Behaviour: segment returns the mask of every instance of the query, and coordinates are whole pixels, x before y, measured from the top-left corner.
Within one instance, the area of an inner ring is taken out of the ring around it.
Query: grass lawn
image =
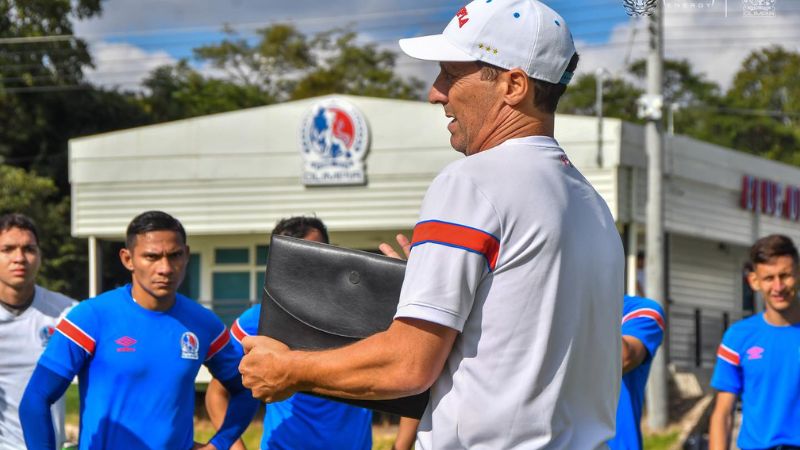
[[[643,438],[643,448],[650,450],[665,450],[670,448],[677,443],[679,436],[679,431],[672,431],[666,433],[645,435]]]
[[[676,443],[678,436],[677,430],[663,434],[652,434],[644,436],[644,448],[651,450],[666,450]],[[373,431],[373,450],[390,450],[394,441],[394,436],[396,432],[396,427],[374,426]],[[77,427],[79,414],[78,391],[76,385],[71,385],[66,393],[67,405],[66,423]],[[248,449],[258,449],[262,432],[262,423],[252,423],[242,437]],[[199,442],[206,442],[215,433],[209,421],[195,421],[195,440]]]

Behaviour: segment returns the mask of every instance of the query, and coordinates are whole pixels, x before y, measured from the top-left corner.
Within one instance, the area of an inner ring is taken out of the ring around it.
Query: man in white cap
[[[623,251],[614,221],[604,201],[574,166],[553,137],[555,107],[578,61],[567,25],[559,15],[537,0],[477,0],[460,9],[442,34],[400,41],[401,48],[410,56],[439,62],[441,70],[430,91],[429,101],[443,105],[454,149],[468,156],[447,166],[432,183],[423,201],[420,220],[415,227],[402,291],[395,319],[389,329],[345,348],[315,352],[291,351],[279,342],[261,336],[244,339],[246,354],[240,366],[245,385],[259,398],[275,402],[299,390],[350,398],[381,399],[416,394],[430,387],[432,396],[417,433],[417,449],[601,449],[612,436],[621,376],[621,348],[620,329],[623,292]]]

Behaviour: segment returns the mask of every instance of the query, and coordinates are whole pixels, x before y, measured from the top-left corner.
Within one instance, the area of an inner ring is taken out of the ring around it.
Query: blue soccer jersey
[[[637,450],[642,449],[642,439],[640,425],[645,389],[653,357],[663,339],[665,323],[663,310],[655,301],[641,297],[625,296],[623,306],[622,335],[635,337],[642,342],[649,354],[640,365],[627,373],[623,377],[616,421],[616,437],[609,442],[609,447],[614,450]]]
[[[736,323],[725,333],[717,354],[717,361],[711,384],[715,389],[741,395],[743,418],[737,444],[740,449],[764,449],[782,445],[800,446],[800,324],[785,326],[774,326],[766,322],[764,314],[760,313]]]
[[[59,324],[39,362],[44,367],[67,379],[79,375],[80,415],[80,449],[154,449],[187,450],[193,447],[194,381],[201,364],[205,364],[216,378],[227,380],[238,375],[239,352],[229,344],[230,337],[223,323],[210,311],[188,298],[178,295],[173,307],[164,312],[151,311],[137,305],[131,296],[131,289],[129,285],[80,303]]]
[[[297,449],[312,450],[316,449],[359,450],[368,450],[372,448],[372,437],[371,424],[372,414],[370,410],[312,396],[307,394],[299,393],[283,401],[267,404],[264,422],[264,430],[261,442],[261,449]],[[259,320],[261,309],[260,305],[255,305],[243,313],[231,326],[232,344],[241,351],[240,343],[244,337],[257,334]]]

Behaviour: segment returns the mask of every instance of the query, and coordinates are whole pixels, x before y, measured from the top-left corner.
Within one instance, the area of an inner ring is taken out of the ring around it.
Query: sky
[[[448,0],[291,0],[104,0],[102,15],[75,23],[75,34],[89,42],[96,68],[86,72],[89,79],[102,85],[129,90],[141,90],[141,81],[155,68],[185,58],[196,68],[210,75],[217,73],[193,58],[192,49],[198,46],[219,42],[223,36],[221,31],[226,25],[247,39],[259,28],[280,22],[292,23],[303,32],[310,34],[339,27],[349,27],[359,33],[359,39],[399,53],[397,39],[440,32],[464,2]],[[800,51],[800,0],[663,0],[665,4],[664,33],[666,58],[688,59],[694,68],[727,90],[742,61],[751,51],[771,45],[781,45],[793,51]],[[628,63],[645,56],[647,39],[646,18],[627,16],[623,2],[640,2],[644,0],[544,0],[547,4],[560,13],[569,25],[581,57],[578,75],[604,69],[615,75],[623,74]],[[396,62],[399,74],[431,81],[437,69],[433,63],[413,60],[401,54]],[[754,17],[751,6],[759,4],[766,15]]]

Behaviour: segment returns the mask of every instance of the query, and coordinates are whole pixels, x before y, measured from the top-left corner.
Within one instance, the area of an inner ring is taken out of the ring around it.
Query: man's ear
[[[121,262],[126,269],[132,272],[134,270],[132,262],[132,255],[129,249],[125,248],[121,248],[119,254]]]
[[[500,73],[503,77],[503,82],[504,90],[503,94],[505,102],[511,106],[516,106],[527,101],[534,87],[530,79],[525,72],[517,68]]]
[[[750,271],[747,275],[747,279],[751,289],[758,292],[759,288],[757,284],[758,280],[758,278],[754,270]]]

